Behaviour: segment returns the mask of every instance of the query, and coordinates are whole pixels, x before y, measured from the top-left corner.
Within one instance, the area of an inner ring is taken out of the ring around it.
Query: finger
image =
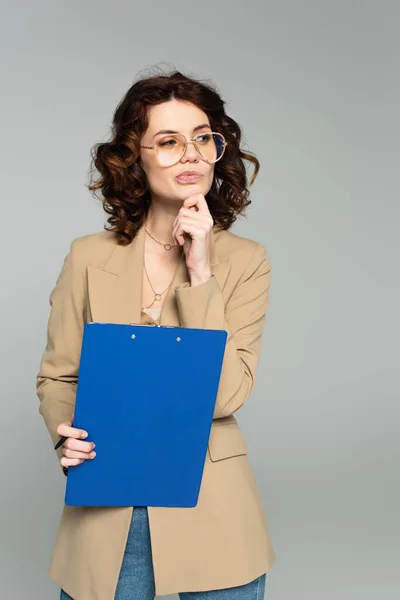
[[[185,239],[183,235],[178,235],[173,234],[173,237],[180,246],[183,246],[185,242]]]
[[[197,202],[198,201],[194,200],[197,196],[201,196],[201,194],[195,194],[184,200],[181,207],[178,212],[178,213],[172,223],[172,226],[175,226],[178,219],[183,210],[188,211],[190,211],[190,214],[196,214],[198,213],[197,206]]]
[[[68,458],[75,459],[84,459],[82,460],[92,459],[96,456],[96,452],[80,452],[68,449],[68,448],[63,447],[63,455]]]
[[[63,466],[67,467],[76,466],[84,462],[82,459],[71,459],[64,457],[63,456],[60,460],[60,464]]]
[[[182,215],[178,220],[176,226],[178,227],[181,223],[196,228],[203,228],[205,229],[207,227],[204,221],[199,220],[191,218],[191,216]]]
[[[191,238],[195,234],[191,234],[188,227],[184,227],[182,223],[177,223],[172,233],[174,238],[177,240],[180,245],[184,245],[185,241],[186,241],[185,236],[185,234]]]
[[[173,227],[172,232],[173,237],[181,246],[184,245],[185,241],[185,233],[189,235],[187,231],[186,233],[181,226],[179,222],[176,222],[175,226]]]
[[[185,241],[184,237],[180,235],[181,236],[174,236],[174,238],[177,242],[178,244],[182,246],[183,245]]]
[[[58,425],[57,430],[58,435],[63,436],[79,439],[85,439],[89,434],[84,430],[77,428],[71,426],[71,422],[65,422]]]
[[[196,206],[193,205],[189,207],[182,205],[178,213],[172,223],[172,228],[175,227],[180,217],[183,215],[199,220],[199,222],[204,222],[209,226],[210,230],[214,224],[214,220],[212,216],[209,211],[205,212],[200,212],[196,210]]]
[[[213,224],[213,220],[211,216],[204,213],[196,212],[191,208],[187,208],[181,207],[177,216],[176,221],[179,219],[179,216],[185,216],[195,220],[206,225],[210,226]]]
[[[183,203],[183,207],[187,208],[194,207],[201,213],[206,214],[210,214],[207,202],[203,194],[197,193],[199,194],[194,194],[185,199]]]
[[[189,227],[184,225],[185,224],[178,224],[174,236],[182,246],[184,245],[186,241],[190,241],[193,239],[197,239],[198,237],[195,232],[193,227]]]
[[[88,453],[92,451],[95,447],[95,444],[92,442],[86,442],[72,438],[68,438],[64,444],[63,446],[68,449],[80,452]]]
[[[204,225],[192,220],[185,217],[179,220],[177,224],[176,229],[175,236],[181,236],[185,233],[189,234],[193,239],[199,239],[204,237],[208,234],[208,229]]]

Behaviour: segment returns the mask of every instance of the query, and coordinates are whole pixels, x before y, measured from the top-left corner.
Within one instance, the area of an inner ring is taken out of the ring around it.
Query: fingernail
[[[82,432],[81,434],[81,438],[86,438],[88,435],[88,433],[86,432]]]
[[[90,458],[94,458],[96,456],[96,452],[91,452],[90,456],[92,457]]]
[[[92,443],[92,448],[93,450],[96,446],[96,444],[94,443]]]

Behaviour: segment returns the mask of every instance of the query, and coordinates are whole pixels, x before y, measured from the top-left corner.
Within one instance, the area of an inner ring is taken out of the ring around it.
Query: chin
[[[182,184],[178,183],[175,187],[176,192],[178,197],[184,199],[191,195],[200,193],[205,196],[209,191],[212,185],[206,185],[204,181],[198,181],[200,182]]]

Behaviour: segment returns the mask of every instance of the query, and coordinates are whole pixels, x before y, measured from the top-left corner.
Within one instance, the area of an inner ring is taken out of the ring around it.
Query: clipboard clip
[[[145,323],[139,323],[131,322],[127,325],[131,325],[143,327],[149,327],[170,328],[178,328],[181,326],[172,325],[168,325],[153,323],[143,324]],[[94,324],[99,325],[108,325],[111,323],[107,322],[103,322],[91,321],[86,323],[89,325]]]
[[[180,326],[166,325],[165,325],[154,323],[145,324],[141,323],[140,324],[134,323],[129,323],[129,325],[133,325],[143,327],[149,327],[168,328],[177,328]],[[181,342],[182,338],[178,336],[176,339],[177,342]],[[131,338],[134,339],[136,338],[136,334],[132,334]]]
[[[169,328],[177,328],[180,326],[169,325],[165,325],[154,323],[155,324],[148,323],[150,324],[136,323],[129,323],[129,325],[133,325],[143,327],[150,327]]]

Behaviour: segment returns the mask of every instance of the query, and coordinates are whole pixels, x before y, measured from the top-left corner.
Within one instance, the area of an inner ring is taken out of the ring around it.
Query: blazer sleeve
[[[84,268],[80,263],[79,240],[75,239],[72,243],[49,299],[51,307],[47,327],[47,344],[42,357],[36,380],[36,391],[40,401],[39,410],[49,431],[54,446],[59,438],[56,430],[59,424],[72,419],[75,402],[82,339],[85,316]],[[56,451],[60,460],[62,456],[62,447]]]
[[[204,283],[192,287],[187,282],[175,288],[178,310],[183,327],[222,329],[226,330],[228,334],[214,414],[214,418],[221,418],[231,415],[245,403],[255,383],[255,376],[261,348],[261,342],[269,300],[270,276],[271,267],[263,244],[257,244],[235,289],[225,308],[222,292],[214,275]]]

